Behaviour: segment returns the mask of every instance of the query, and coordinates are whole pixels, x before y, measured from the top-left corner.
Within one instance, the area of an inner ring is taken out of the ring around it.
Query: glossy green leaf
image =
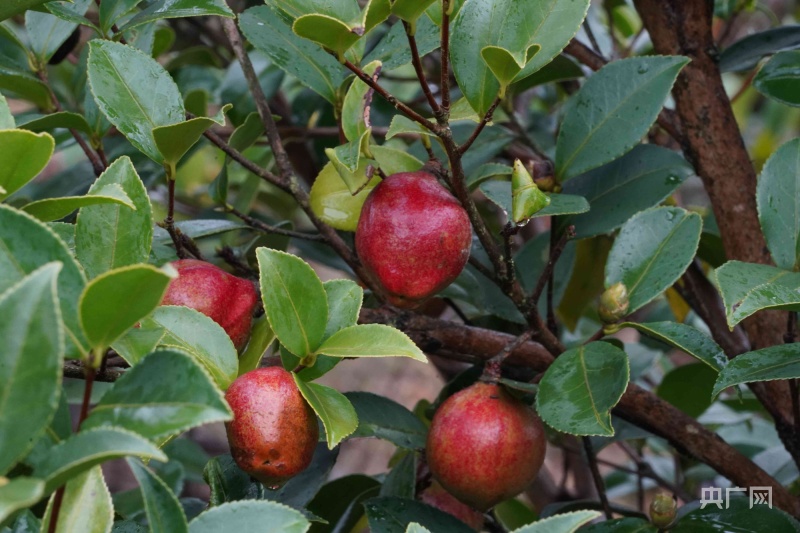
[[[482,165],[468,175],[466,181],[468,187],[473,190],[484,182],[492,178],[510,176],[513,169],[508,165],[497,163],[487,163]]]
[[[427,427],[415,414],[396,402],[385,397],[366,392],[349,392],[344,395],[350,400],[358,416],[358,427],[351,437],[373,437],[389,441],[399,447],[411,450],[424,448],[427,436]]]
[[[116,427],[105,427],[88,430],[83,430],[52,448],[40,463],[34,464],[34,475],[46,481],[47,492],[51,492],[76,476],[106,461],[127,456],[136,456],[163,461],[167,460],[166,455],[154,445],[135,433]]]
[[[398,135],[403,134],[425,135],[432,138],[436,138],[435,134],[420,124],[403,115],[398,114],[393,117],[385,137],[388,140]]]
[[[671,321],[639,323],[628,322],[622,323],[620,327],[631,327],[643,334],[667,344],[673,348],[680,350],[694,357],[714,370],[718,372],[727,365],[728,360],[723,351],[710,337],[691,326]]]
[[[729,327],[732,328],[741,321],[758,311],[766,309],[775,309],[800,311],[800,273],[791,272],[766,265],[730,261],[716,270],[716,282],[721,294]]]
[[[352,28],[338,19],[322,14],[315,13],[302,16],[296,19],[292,27],[293,31],[299,36],[315,42],[324,48],[332,51],[343,61],[344,55],[360,38],[359,33],[363,34],[363,28]]]
[[[664,292],[680,277],[691,262],[697,249],[702,228],[702,219],[698,214],[674,207],[659,207],[640,212],[624,224],[610,251],[605,270],[605,288],[620,282],[627,288],[629,303],[628,313],[632,313]]]
[[[656,119],[679,72],[690,61],[682,56],[650,56],[615,61],[605,66],[587,80],[581,88],[566,104],[556,148],[556,172],[560,180],[564,181],[607,163],[624,154],[634,147],[647,132]]]
[[[715,397],[725,388],[745,383],[783,379],[800,378],[800,345],[793,343],[765,348],[739,355],[731,360],[726,367],[720,371],[711,396]]]
[[[347,327],[356,325],[363,300],[363,289],[353,281],[345,279],[324,281],[323,286],[327,294],[328,308],[328,319],[324,334],[325,339]]]
[[[250,337],[246,348],[239,358],[238,363],[238,375],[240,376],[258,367],[264,354],[269,346],[275,341],[276,336],[269,323],[266,317],[263,315],[253,320]]]
[[[161,441],[170,436],[200,425],[215,422],[230,420],[232,415],[220,392],[206,371],[187,354],[174,350],[158,350],[145,358],[124,374],[102,398],[82,425],[83,429],[105,426],[112,426],[126,428],[154,441]]]
[[[33,102],[39,108],[46,111],[50,111],[54,110],[48,87],[36,77],[29,73],[24,71],[6,67],[0,64],[0,88],[11,92],[11,95],[27,101]]]
[[[55,533],[108,533],[112,527],[114,515],[112,500],[100,466],[96,467],[85,472],[67,482],[60,511],[58,517]],[[54,495],[49,502],[44,516],[42,520],[42,532],[49,531],[49,524],[53,508]]]
[[[353,195],[350,191],[332,162],[328,162],[317,177],[312,187],[309,200],[312,210],[321,220],[337,229],[345,231],[355,232],[362,207],[372,189],[376,186],[380,179],[376,176],[365,185],[357,194]],[[366,178],[365,173],[369,162],[365,159],[360,162],[357,172]]]
[[[0,475],[5,473],[32,448],[37,439],[48,426],[57,406],[64,352],[64,336],[61,324],[56,281],[62,266],[57,263],[50,263],[35,271],[0,295],[0,336],[3,340],[4,349],[0,353],[0,384],[4,393],[0,396],[0,442],[4,443],[0,450]]]
[[[779,52],[762,67],[753,81],[753,86],[761,93],[783,104],[794,106],[800,106],[800,50]]]
[[[165,69],[153,58],[134,47],[110,41],[94,40],[89,42],[89,54],[87,68],[89,86],[99,108],[109,121],[137,148],[155,162],[160,164],[164,161],[153,135],[153,128],[184,122],[185,116],[184,104],[177,86]]]
[[[405,533],[432,533],[428,529],[415,522],[411,522],[408,526]]]
[[[128,459],[128,464],[137,480],[143,497],[147,520],[151,533],[188,533],[188,526],[183,509],[175,494],[170,489],[165,482],[161,479],[150,469],[142,465],[140,461]]]
[[[800,139],[794,139],[781,146],[766,162],[759,177],[756,196],[760,224],[775,264],[780,268],[795,271],[800,264]]]
[[[779,51],[800,48],[800,25],[786,25],[747,35],[724,50],[720,55],[719,67],[722,72],[738,71],[746,71],[756,66],[762,57]]]
[[[143,322],[142,327],[162,328],[166,332],[160,342],[161,345],[178,348],[188,353],[204,366],[220,389],[226,390],[238,375],[238,354],[230,338],[222,327],[209,317],[191,308],[180,306],[160,306]]]
[[[170,125],[154,127],[152,131],[154,141],[166,165],[176,165],[194,144],[198,141],[205,131],[216,125],[225,126],[225,114],[232,108],[231,104],[226,104],[219,111],[215,117],[196,117],[189,120]]]
[[[744,495],[737,498],[735,494],[727,500],[726,509],[721,509],[715,504],[706,505],[704,509],[700,509],[701,502],[692,502],[682,508],[680,517],[677,524],[668,530],[672,533],[704,533],[708,531],[766,531],[785,532],[800,531],[800,522],[781,510],[762,504],[750,504],[750,498]]]
[[[63,21],[74,23],[78,26],[84,25],[99,33],[99,28],[96,27],[91,20],[75,11],[74,0],[66,0],[64,1],[53,1],[49,2],[44,6],[46,10]]]
[[[162,299],[173,276],[150,265],[143,264],[124,267],[109,271],[97,277],[88,283],[79,302],[79,309],[81,324],[88,340],[96,351],[104,350],[158,306]]]
[[[532,524],[517,529],[512,533],[572,533],[576,531],[583,525],[601,516],[601,513],[597,511],[575,511],[556,515],[545,519],[539,520]]]
[[[401,172],[413,172],[421,169],[424,164],[423,162],[407,152],[384,146],[377,145],[373,145],[369,147],[372,154],[382,170],[388,175]]]
[[[125,15],[131,13],[142,0],[106,0],[99,5],[99,21],[102,32],[107,33],[118,20]]]
[[[39,7],[49,0],[5,0],[0,6],[0,21],[3,21],[11,17],[22,13],[27,10]]]
[[[435,0],[392,0],[391,5],[391,13],[402,20],[411,23],[415,23],[424,13],[429,6],[435,2]]]
[[[659,533],[659,530],[647,520],[643,518],[632,517],[618,519],[606,520],[589,525],[579,530],[582,533]]]
[[[5,484],[0,487],[0,525],[15,512],[34,505],[45,495],[44,490],[44,482],[39,479],[28,477],[17,477],[10,480]]]
[[[328,311],[326,294],[321,281],[308,264],[298,257],[287,253],[260,247],[256,252],[259,266],[262,298],[270,324],[282,345],[295,355],[303,357],[315,351],[323,337],[326,327]]]
[[[12,129],[16,128],[15,120],[5,97],[0,93],[0,130]]]
[[[80,209],[76,225],[76,255],[89,276],[93,278],[111,269],[146,262],[150,253],[153,231],[152,209],[147,192],[129,157],[121,157],[112,163],[90,188],[88,195],[97,194],[113,184],[120,186],[136,209],[133,210],[125,206],[112,204],[87,206]]]
[[[589,210],[589,205],[586,199],[580,196],[575,195],[551,193],[546,195],[550,200],[548,205],[531,214],[531,218],[547,216],[575,214],[583,213]],[[512,190],[510,182],[497,180],[490,180],[480,184],[479,188],[488,199],[507,213],[512,213],[513,209],[513,203]]]
[[[712,392],[716,380],[718,376],[718,372],[700,363],[693,363],[676,367],[667,373],[663,378],[656,391],[657,395],[693,418],[697,418],[707,410],[712,403]]]
[[[580,66],[573,60],[564,55],[557,55],[553,60],[531,75],[514,83],[511,87],[511,91],[515,94],[519,94],[533,87],[553,82],[573,80],[583,77],[584,73]],[[534,58],[536,63],[539,58]]]
[[[510,499],[500,503],[493,508],[493,512],[498,522],[505,530],[510,531],[534,522],[537,518],[537,513],[528,505],[517,499]]]
[[[55,144],[53,137],[46,133],[37,134],[32,132],[20,129],[6,129],[0,131],[0,144],[3,148],[0,152],[0,167],[4,170],[0,174],[0,187],[6,192],[0,192],[0,200],[4,199],[25,185],[43,170],[52,156]]]
[[[234,14],[224,0],[156,0],[122,26],[121,30],[126,31],[138,26],[162,19],[183,18],[202,16],[219,16],[229,18],[235,18]]]
[[[131,329],[124,335],[111,344],[112,348],[131,366],[136,364],[143,358],[154,350],[167,332],[159,326],[145,324],[140,327]]]
[[[263,528],[266,524],[273,531],[284,533],[305,533],[310,526],[308,520],[299,512],[284,505],[273,502],[263,501],[242,501],[229,503],[214,507],[202,513],[188,524],[190,533],[218,533],[222,531],[239,531],[243,532]]]
[[[347,327],[339,331],[323,342],[315,352],[336,357],[382,357],[401,356],[408,357],[423,362],[427,362],[425,355],[406,334],[392,327],[380,324],[366,324]]]
[[[531,175],[518,158],[514,164],[512,175],[512,219],[514,223],[519,224],[526,221],[535,214],[548,206],[551,202],[551,198],[541,191],[535,183]]]
[[[592,342],[591,343],[568,350],[558,357],[545,373],[539,385],[539,392],[536,399],[536,408],[543,421],[556,430],[573,435],[591,435],[614,436],[614,431],[611,422],[610,410],[616,405],[627,387],[630,375],[630,369],[627,354],[608,342]]]
[[[526,65],[541,48],[539,44],[533,44],[520,53],[516,54],[511,51],[499,46],[487,46],[481,50],[481,56],[488,67],[500,85],[499,94],[504,97],[507,88],[515,79]]]
[[[285,13],[270,6],[260,6],[246,10],[240,17],[240,26],[247,39],[258,49],[266,54],[275,64],[332,103],[336,102],[338,89],[345,78],[343,67],[331,56],[317,45],[294,34],[291,28],[291,18]]]
[[[352,195],[356,194],[369,184],[372,179],[373,175],[367,173],[368,167],[363,169],[364,162],[372,163],[370,159],[363,158],[362,155],[368,153],[371,132],[371,128],[367,128],[359,139],[334,148],[325,149],[325,153]]]
[[[364,65],[376,60],[382,61],[384,71],[393,70],[411,62],[411,55],[405,30],[403,24],[393,24],[386,34],[365,57],[362,61]],[[420,17],[416,23],[415,37],[419,53],[422,57],[438,48],[440,44],[439,29],[428,17]]]
[[[482,54],[486,47],[502,48],[517,58],[504,64],[523,63],[524,67],[511,78],[523,79],[551,61],[576,34],[586,14],[589,4],[589,0],[531,0],[524,2],[466,0],[453,21],[451,32],[451,54],[452,66],[459,86],[475,111],[481,116],[485,114],[500,91],[500,85],[485,61],[496,57],[484,58]],[[533,44],[540,46],[539,52],[531,57],[527,53]]]
[[[474,532],[471,528],[450,514],[418,501],[402,498],[384,496],[367,500],[364,504],[371,533],[405,533],[407,527],[412,523],[417,523],[434,532],[463,533]]]
[[[43,199],[24,205],[22,210],[44,222],[49,222],[62,219],[79,208],[90,205],[109,204],[117,204],[136,210],[135,206],[119,184],[113,183],[84,196],[77,196]]]
[[[392,467],[390,471],[387,475],[381,487],[380,496],[386,496],[413,499],[416,491],[417,465],[417,460],[416,453],[412,452],[401,455],[399,460]]]
[[[366,98],[369,88],[364,82],[357,78],[352,83],[347,92],[343,101],[341,113],[341,126],[346,138],[350,141],[360,140],[367,127],[365,120],[368,116],[365,113],[367,109],[366,104]],[[381,66],[380,61],[373,61],[362,68],[363,72],[372,77]]]
[[[296,383],[303,396],[316,413],[322,422],[325,429],[328,448],[332,449],[344,439],[355,431],[359,423],[355,410],[349,400],[344,395],[332,388],[315,383],[306,383],[296,375],[292,374]]]
[[[51,14],[34,11],[28,11],[25,16],[25,25],[30,42],[30,49],[39,65],[44,67],[63,42],[71,35],[78,25],[74,22],[64,20]],[[82,17],[92,3],[92,0],[75,0],[67,9]]]
[[[660,203],[688,178],[694,174],[693,169],[684,158],[674,151],[652,144],[639,145],[617,160],[569,180],[563,186],[564,193],[578,195],[586,198],[591,206],[588,213],[570,217],[563,221],[563,225],[575,225],[576,238],[584,238],[610,232],[619,227],[637,212],[654,206]]]
[[[62,269],[58,276],[58,300],[65,329],[65,357],[72,358],[84,356],[89,349],[78,320],[78,301],[86,282],[83,273],[64,242],[48,227],[31,216],[7,206],[0,204],[0,293],[17,283],[34,270],[52,261],[62,262]]]

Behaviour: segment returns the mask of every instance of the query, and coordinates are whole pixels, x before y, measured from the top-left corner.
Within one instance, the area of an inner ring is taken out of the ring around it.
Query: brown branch
[[[550,279],[556,264],[567,244],[570,238],[575,237],[574,226],[570,226],[560,237],[554,246],[550,250],[548,261],[543,270],[531,295],[528,300],[530,305],[537,305],[546,284]]]
[[[312,241],[325,241],[325,237],[320,234],[311,234],[285,229],[270,225],[260,220],[243,213],[231,206],[228,206],[226,211],[231,214],[239,218],[248,225],[256,229],[266,233],[274,234]]]
[[[611,520],[613,516],[608,499],[603,478],[599,470],[596,457],[593,448],[590,437],[583,436],[581,439],[595,486],[600,502],[607,520]]]
[[[502,99],[498,96],[491,105],[482,119],[466,142],[458,147],[458,153],[463,154],[468,150],[489,122],[491,122],[494,112]]]
[[[450,89],[449,56],[450,34],[449,30],[450,20],[449,10],[450,11],[453,0],[442,0],[442,22],[440,48],[441,52],[440,59],[441,74],[440,79],[442,122],[446,122],[449,118],[450,106]]]
[[[441,114],[441,109],[438,103],[435,99],[425,76],[415,37],[411,32],[411,26],[408,22],[403,21],[407,36],[412,59],[412,64],[414,68],[422,90],[432,110],[437,117]]]

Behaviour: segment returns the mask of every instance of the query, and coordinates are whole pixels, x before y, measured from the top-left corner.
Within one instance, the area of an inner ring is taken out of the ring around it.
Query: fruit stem
[[[501,375],[501,368],[506,358],[515,350],[530,339],[533,334],[533,330],[527,330],[507,345],[496,355],[487,361],[482,375],[480,380],[487,381],[496,381],[500,379]]]

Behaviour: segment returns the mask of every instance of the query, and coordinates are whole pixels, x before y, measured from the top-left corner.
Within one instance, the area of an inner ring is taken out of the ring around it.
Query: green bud
[[[651,502],[649,511],[651,520],[654,525],[659,528],[665,528],[673,522],[676,516],[677,508],[677,502],[673,496],[665,492],[659,492]]]
[[[514,223],[519,224],[527,220],[536,213],[550,204],[550,197],[545,194],[538,188],[529,172],[525,168],[518,158],[514,163],[512,174],[512,219]]]
[[[629,302],[627,288],[622,283],[618,282],[607,289],[601,296],[598,312],[601,319],[604,323],[609,324],[615,323],[626,314],[629,307]]]

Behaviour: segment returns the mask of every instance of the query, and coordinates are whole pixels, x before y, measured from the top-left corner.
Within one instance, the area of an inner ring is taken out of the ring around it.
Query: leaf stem
[[[407,36],[412,59],[412,63],[421,87],[426,98],[433,112],[438,118],[441,113],[441,107],[435,99],[432,93],[424,73],[415,37],[411,32],[411,27],[409,23],[403,21]]]

